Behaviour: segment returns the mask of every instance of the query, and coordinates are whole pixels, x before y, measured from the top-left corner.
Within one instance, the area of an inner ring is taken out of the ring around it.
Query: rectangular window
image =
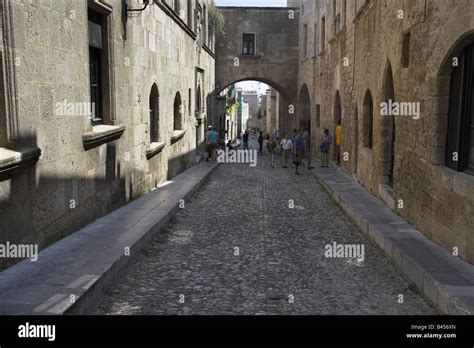
[[[317,22],[314,26],[314,55],[317,55],[318,53],[318,45],[317,47],[318,42],[317,38],[318,34],[318,27]]]
[[[180,15],[180,0],[174,0],[173,4],[173,8],[175,12],[179,15]]]
[[[410,41],[410,32],[403,34],[402,45],[402,67],[404,68],[408,68],[409,66],[409,61]]]
[[[254,55],[255,53],[255,34],[243,34],[243,38],[242,53],[244,55]]]
[[[114,51],[111,46],[113,42],[109,37],[109,33],[112,20],[112,9],[107,7],[101,2],[89,0],[88,15],[89,55],[90,90],[92,107],[91,117],[93,124],[101,123],[110,124],[114,124],[114,110],[112,80],[112,74],[111,67],[113,66],[112,57],[109,53]]]
[[[346,26],[346,18],[347,4],[347,0],[342,0],[342,24],[341,22],[342,27],[341,30],[343,30]]]
[[[342,29],[341,26],[341,15],[342,14],[338,13],[335,18],[335,30],[336,34],[340,33]]]
[[[188,106],[189,114],[190,118],[192,116],[191,113],[191,100],[192,90],[190,87],[188,90]]]
[[[207,26],[208,28],[207,21],[207,10],[205,5],[204,4],[203,11],[203,44],[207,46]]]
[[[307,24],[304,24],[303,31],[303,41],[304,39],[303,46],[303,58],[306,58],[308,54],[307,45],[308,47],[308,28]]]
[[[325,47],[326,33],[325,17],[322,17],[321,24],[321,48],[320,52],[323,53],[325,51]]]
[[[316,124],[317,128],[320,128],[320,106],[318,103],[316,106]]]
[[[446,148],[446,165],[451,168],[458,171],[465,171],[474,174],[474,98],[472,98],[474,91],[474,44],[470,44],[459,57],[458,66],[454,68],[451,77],[449,102],[448,129]]]
[[[187,18],[187,23],[190,28],[192,28],[192,0],[188,0],[187,3],[187,11],[188,9]]]
[[[102,39],[102,32],[103,32],[101,15],[93,10],[89,9],[88,12],[89,40],[89,53],[90,75],[90,88],[92,108],[92,122],[99,122],[103,120],[102,95],[103,88],[102,75],[103,46]]]

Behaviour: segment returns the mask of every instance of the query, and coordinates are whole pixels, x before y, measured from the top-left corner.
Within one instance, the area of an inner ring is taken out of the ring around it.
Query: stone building
[[[299,14],[297,9],[260,7],[219,7],[225,19],[226,27],[223,36],[216,44],[216,88],[220,91],[234,83],[249,80],[262,82],[274,88],[279,94],[278,112],[283,123],[280,128],[291,129],[296,121],[293,111],[297,101],[298,52],[299,42],[298,38],[299,20]],[[263,123],[266,127],[266,115],[262,115]]]
[[[252,117],[257,114],[258,108],[258,93],[259,92],[251,90],[253,91],[243,91],[242,95],[243,99],[243,102],[248,104],[249,106],[249,116]]]
[[[267,92],[266,99],[266,128],[267,132],[271,133],[273,129],[277,129],[277,122],[279,109],[279,105],[277,101],[277,97],[278,93],[275,89],[270,87]]]
[[[150,190],[194,164],[201,151],[208,116],[212,116],[209,106],[215,86],[214,34],[209,25],[210,0],[157,0],[149,2],[110,0],[44,1],[0,0],[1,23],[0,62],[0,243],[37,243],[43,247],[73,232],[86,224]]]
[[[474,67],[474,8],[471,0],[447,1],[423,0],[402,1],[354,0],[311,1],[301,0],[300,5],[299,46],[298,124],[311,124],[313,155],[318,155],[318,138],[326,127],[333,133],[339,120],[342,124],[342,153],[346,155],[341,168],[351,174],[370,192],[385,202],[390,208],[412,223],[432,240],[450,251],[459,252],[459,256],[472,263],[474,259],[474,115],[473,97],[469,95],[474,79],[469,73]]]

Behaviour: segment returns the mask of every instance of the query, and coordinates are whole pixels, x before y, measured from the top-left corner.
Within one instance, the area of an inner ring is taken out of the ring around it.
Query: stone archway
[[[395,158],[395,144],[396,138],[395,117],[392,115],[381,115],[381,160],[381,171],[380,184],[387,184],[393,188],[394,184]],[[390,104],[390,102],[395,102],[394,86],[392,69],[390,61],[387,61],[382,87],[383,91],[383,102]]]
[[[297,125],[296,123],[297,128],[307,128],[310,132],[311,110],[311,103],[309,91],[307,85],[304,83],[300,90],[298,101],[297,113],[298,115],[298,120]]]
[[[353,175],[358,173],[358,168],[359,146],[359,126],[358,111],[358,107],[357,102],[354,107],[353,114],[352,122],[353,136],[353,142],[352,163],[352,171]]]
[[[294,103],[294,97],[288,92],[286,88],[274,81],[264,78],[259,77],[255,77],[253,75],[249,76],[249,77],[227,82],[226,84],[221,86],[217,91],[216,95],[220,95],[225,89],[232,85],[240,82],[249,81],[254,81],[261,82],[271,87],[279,93],[278,102],[278,118],[277,123],[279,127],[280,134],[284,134],[287,133],[292,134],[292,130],[296,125],[297,119],[296,112],[296,106]]]
[[[218,7],[225,19],[225,27],[224,32],[216,42],[216,70],[215,74],[217,95],[228,86],[239,81],[253,80],[263,82],[275,88],[280,94],[279,117],[283,122],[277,122],[281,131],[288,132],[296,125],[297,99],[298,95],[299,29],[299,13],[295,13],[295,19],[288,20],[288,8],[250,7]],[[247,50],[249,37],[251,37],[252,50]]]
[[[333,111],[333,128],[332,132],[334,135],[337,126],[338,126],[341,121],[342,123],[342,111],[341,100],[339,90],[337,90],[335,95]],[[333,155],[333,159],[337,161],[337,156],[336,147],[337,146],[332,146]],[[336,139],[334,139],[334,145],[336,144]]]

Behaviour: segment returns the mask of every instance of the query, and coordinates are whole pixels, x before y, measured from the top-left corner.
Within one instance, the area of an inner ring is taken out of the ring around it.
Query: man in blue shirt
[[[300,165],[302,164],[302,160],[305,153],[305,145],[304,130],[302,129],[301,128],[298,134],[295,138],[294,145],[294,159],[295,171],[295,175],[300,175],[299,170],[298,170]]]
[[[216,159],[216,150],[218,149],[219,145],[219,133],[217,132],[215,127],[214,126],[210,132],[208,132],[208,136],[209,146],[211,150],[211,157],[214,162]]]

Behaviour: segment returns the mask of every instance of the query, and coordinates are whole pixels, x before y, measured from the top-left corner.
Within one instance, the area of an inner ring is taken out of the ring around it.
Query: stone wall
[[[152,189],[195,163],[197,141],[204,141],[207,105],[214,90],[215,74],[214,57],[211,50],[198,44],[199,38],[187,24],[186,11],[181,11],[181,20],[164,1],[151,4],[144,11],[131,14],[125,23],[123,16],[124,9],[120,0],[103,1],[95,7],[105,11],[108,22],[109,100],[104,103],[105,125],[93,125],[88,115],[58,111],[58,102],[90,103],[88,24],[88,1],[58,1],[32,2],[20,0],[2,0],[2,31],[8,27],[12,34],[1,46],[3,62],[9,54],[15,63],[11,70],[16,82],[15,109],[17,118],[8,121],[15,124],[17,136],[0,145],[20,151],[21,144],[41,148],[42,154],[36,165],[14,173],[0,182],[0,243],[34,242],[43,247],[67,235],[106,213]],[[159,96],[158,138],[152,143],[150,136],[150,93],[155,83]],[[178,91],[183,105],[181,133],[174,130],[174,101]],[[86,149],[86,142],[98,138],[103,140]],[[201,91],[201,109],[197,110],[197,89]],[[210,0],[199,0],[201,6],[209,6]],[[130,5],[139,9],[139,4],[134,0]],[[197,117],[202,124],[196,129]],[[181,5],[186,10],[186,2],[181,0]],[[114,136],[104,138],[107,132]],[[163,146],[162,152],[155,154]]]
[[[260,81],[274,87],[281,95],[282,114],[281,118],[289,118],[293,117],[289,112],[289,106],[297,103],[297,86],[298,62],[298,11],[282,8],[248,7],[220,7],[226,21],[226,30],[222,38],[216,42],[216,53],[217,57],[216,64],[217,87],[220,91],[230,84],[238,81],[251,80]],[[255,55],[244,55],[242,48],[243,33],[248,34],[255,34]]]
[[[435,242],[449,250],[457,248],[461,257],[472,263],[474,259],[474,176],[452,170],[444,165],[447,118],[447,108],[449,104],[449,74],[444,71],[453,54],[474,40],[474,9],[471,1],[398,0],[389,2],[368,0],[305,2],[305,11],[301,13],[300,37],[307,37],[307,56],[303,54],[305,44],[300,41],[299,91],[307,86],[310,95],[313,145],[325,127],[333,133],[340,110],[343,133],[342,152],[348,155],[348,160],[342,163],[343,170],[354,175],[365,188],[414,225]],[[393,117],[381,116],[381,103],[392,98],[396,101],[419,105],[421,112],[418,120],[416,115]],[[373,147],[368,148],[369,126],[368,112],[371,98],[373,107]],[[326,28],[323,46],[321,29],[323,16]],[[317,126],[317,105],[320,105],[320,127]],[[318,146],[312,146],[313,155],[318,155]]]

